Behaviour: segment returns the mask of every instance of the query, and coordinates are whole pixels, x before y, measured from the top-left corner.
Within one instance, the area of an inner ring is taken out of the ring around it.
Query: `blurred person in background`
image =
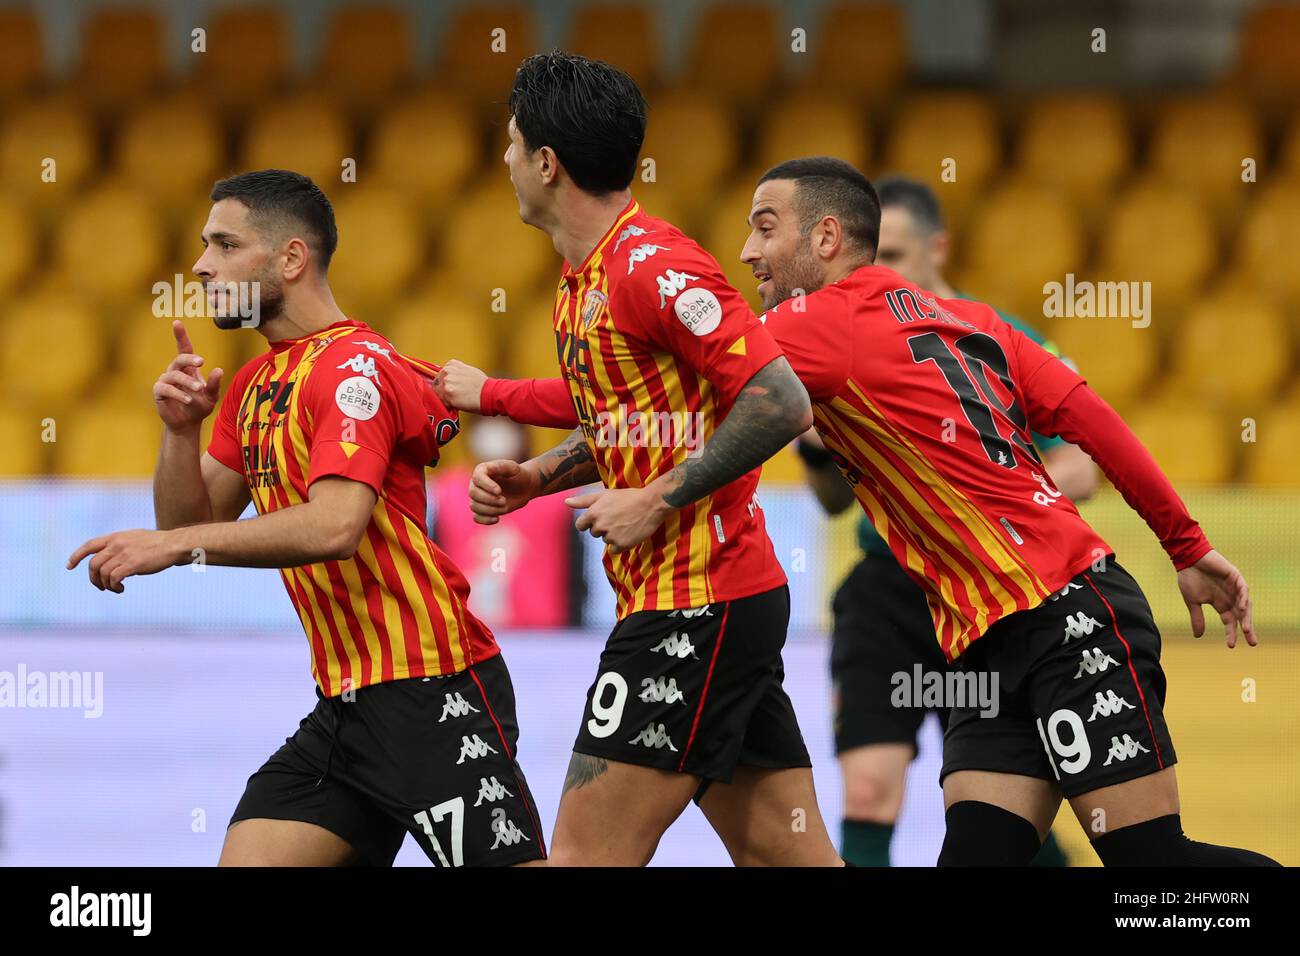
[[[515,751],[518,733],[513,686],[493,634],[467,607],[469,588],[462,573],[425,534],[425,467],[437,463],[440,444],[456,434],[455,420],[432,392],[433,367],[400,354],[389,340],[338,309],[326,273],[339,239],[332,205],[319,187],[302,174],[275,169],[244,173],[216,183],[194,273],[204,282],[219,329],[254,327],[270,348],[237,371],[218,409],[221,368],[204,376],[181,321],[173,324],[178,354],[154,385],[154,401],[165,426],[153,483],[157,530],[122,531],[89,540],[70,557],[69,569],[88,556],[91,584],[121,594],[126,578],[197,560],[215,566],[278,568],[309,640],[318,703],[283,746],[250,778],[228,827],[219,865],[391,865],[408,831],[435,866],[524,865],[545,860],[542,830]],[[201,423],[216,409],[217,418],[206,454],[200,451]],[[235,292],[258,305],[248,317],[236,313]],[[251,500],[259,515],[237,521]]]
[[[949,667],[938,645],[924,592],[902,569],[866,514],[859,517],[856,538],[863,554],[834,595],[831,660],[834,738],[844,784],[841,853],[858,866],[887,866],[890,862],[890,845],[904,796],[908,766],[917,754],[917,735],[927,713],[934,712],[946,730],[948,708],[890,707],[891,675],[912,673],[917,664],[927,672],[943,672]],[[924,183],[892,175],[875,182],[881,208],[880,236],[876,262],[942,298],[969,299],[942,276],[952,245],[935,195]],[[1054,484],[1075,503],[1091,497],[1097,484],[1097,467],[1082,450],[1060,438],[1033,434],[1033,441]],[[812,489],[827,514],[838,515],[855,503],[854,493],[816,433],[812,429],[796,443]],[[1031,326],[996,308],[997,316],[1054,354],[1059,351]],[[1066,865],[1065,856],[1050,833],[1034,862],[1039,865]]]

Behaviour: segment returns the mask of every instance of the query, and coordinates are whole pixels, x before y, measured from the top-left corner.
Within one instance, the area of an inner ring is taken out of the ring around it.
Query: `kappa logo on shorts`
[[[1064,630],[1064,638],[1061,645],[1067,644],[1070,640],[1085,636],[1090,636],[1094,630],[1105,627],[1105,625],[1081,611],[1073,615],[1067,615]]]
[[[478,709],[472,706],[463,697],[459,692],[454,694],[448,693],[438,722],[442,723],[450,717],[455,718],[466,716],[471,713],[481,713]]]
[[[498,752],[481,739],[478,734],[474,734],[472,738],[468,736],[462,736],[462,746],[459,758],[456,762],[459,766],[467,759],[478,759]]]
[[[1071,582],[1059,591],[1049,596],[1049,600],[1054,602],[1067,595],[1073,591],[1082,589],[1082,585],[1075,582]]]
[[[627,742],[632,745],[642,744],[649,748],[659,750],[666,746],[673,752],[677,751],[666,731],[663,723],[656,724],[652,722],[635,737]]]
[[[492,830],[497,835],[489,850],[494,850],[503,845],[508,846],[513,846],[523,842],[531,842],[530,838],[512,821],[505,817],[504,810],[496,810],[493,815]]]
[[[1132,739],[1130,735],[1124,733],[1122,742],[1117,736],[1112,736],[1111,746],[1106,760],[1102,766],[1109,766],[1113,760],[1123,761],[1136,756],[1140,753],[1149,753],[1148,749]]]
[[[483,802],[494,803],[507,797],[513,798],[514,794],[507,790],[494,775],[489,778],[480,777],[480,787],[474,807],[479,807]]]
[[[680,703],[685,704],[684,696],[677,686],[674,678],[667,678],[661,677],[657,679],[646,677],[641,682],[643,689],[639,695],[640,701],[649,703],[653,702]]]
[[[1111,666],[1118,666],[1118,662],[1106,653],[1095,647],[1090,651],[1086,649],[1082,651],[1082,657],[1077,672],[1073,679],[1078,680],[1085,672],[1090,675],[1105,671]]]
[[[1118,714],[1124,709],[1137,709],[1124,698],[1117,695],[1113,689],[1107,691],[1105,696],[1100,692],[1096,692],[1093,710],[1087,722],[1092,722],[1098,717],[1109,717]]]
[[[680,659],[685,659],[688,655],[694,659],[699,659],[694,646],[690,640],[689,635],[684,632],[674,631],[651,649],[652,653],[664,653],[671,657],[674,656]]]

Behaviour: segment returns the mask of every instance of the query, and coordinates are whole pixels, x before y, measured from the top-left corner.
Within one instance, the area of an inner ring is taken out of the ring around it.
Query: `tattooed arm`
[[[564,442],[540,456],[521,463],[508,460],[496,460],[481,463],[474,468],[469,488],[470,506],[477,523],[491,525],[499,521],[500,516],[519,509],[536,497],[574,488],[600,479],[592,452],[581,429],[576,429]]]
[[[725,420],[720,424],[697,458],[690,458],[644,488],[599,491],[565,500],[571,507],[588,509],[575,526],[605,540],[614,552],[634,547],[653,533],[673,511],[699,499],[753,470],[779,451],[785,445],[812,426],[812,412],[808,394],[784,357],[778,357],[759,369],[742,388]]]

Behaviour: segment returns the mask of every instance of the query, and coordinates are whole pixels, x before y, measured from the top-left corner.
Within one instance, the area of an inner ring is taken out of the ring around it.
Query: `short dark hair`
[[[880,222],[880,201],[870,181],[850,163],[831,157],[812,157],[787,161],[771,168],[760,177],[760,183],[772,180],[792,180],[796,183],[795,204],[800,220],[801,229],[806,233],[824,216],[831,215],[838,219],[850,244],[866,252],[873,258],[878,247]]]
[[[576,186],[589,193],[602,194],[627,189],[635,174],[638,157],[644,140],[647,121],[647,104],[637,84],[628,74],[604,62],[560,51],[526,57],[517,70],[508,105],[519,133],[530,152],[549,145]]]
[[[919,181],[899,175],[890,175],[877,180],[876,187],[882,208],[901,207],[908,211],[916,225],[926,234],[932,234],[945,229],[942,213],[936,196],[930,188]]]
[[[270,230],[304,230],[304,238],[313,249],[322,273],[326,270],[338,243],[338,235],[333,208],[327,196],[309,177],[293,171],[278,169],[267,169],[240,174],[215,182],[209,198],[214,202],[229,198],[237,200],[247,206],[256,226]]]

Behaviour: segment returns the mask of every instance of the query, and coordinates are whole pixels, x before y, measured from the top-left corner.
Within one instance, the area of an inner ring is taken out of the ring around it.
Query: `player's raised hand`
[[[444,364],[432,383],[439,398],[448,408],[473,413],[480,413],[482,391],[488,376],[481,370],[458,360],[453,359]]]
[[[535,469],[527,463],[522,464],[511,460],[493,460],[478,464],[472,474],[469,489],[470,507],[476,523],[487,525],[496,524],[501,516],[521,508],[540,493],[540,479]]]
[[[181,431],[198,426],[213,410],[218,399],[222,368],[214,369],[205,379],[199,369],[204,360],[193,353],[193,347],[181,320],[175,320],[172,325],[178,353],[155,383],[153,390],[153,398],[160,417],[169,429]]]
[[[1249,645],[1254,646],[1258,643],[1251,619],[1251,601],[1248,587],[1240,571],[1214,549],[1193,565],[1178,573],[1178,584],[1184,600],[1189,609],[1194,636],[1198,638],[1205,633],[1205,620],[1201,604],[1210,604],[1219,614],[1225,628],[1226,643],[1230,649],[1236,646],[1239,626]]]

